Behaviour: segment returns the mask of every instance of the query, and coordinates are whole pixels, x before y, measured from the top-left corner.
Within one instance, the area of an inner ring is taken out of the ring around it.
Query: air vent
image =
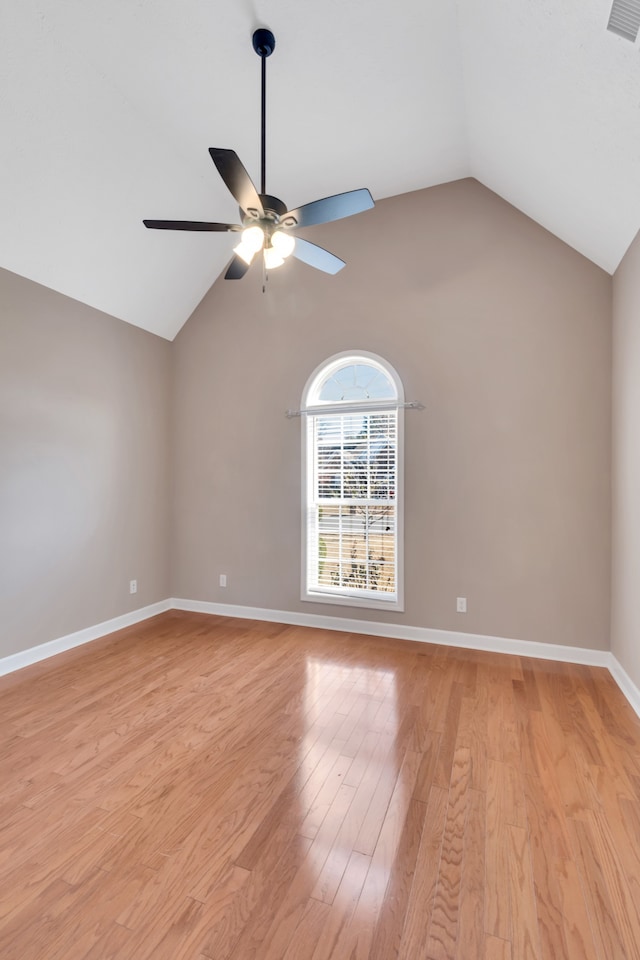
[[[633,42],[636,40],[640,26],[640,0],[614,0],[611,11],[607,29]]]

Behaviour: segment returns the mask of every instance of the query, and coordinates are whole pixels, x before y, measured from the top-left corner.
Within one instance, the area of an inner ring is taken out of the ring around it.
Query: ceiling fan
[[[311,266],[330,274],[336,274],[346,263],[328,251],[294,234],[298,228],[312,226],[344,218],[374,207],[373,197],[366,188],[349,191],[312,202],[290,211],[280,199],[266,193],[266,59],[272,54],[275,47],[275,36],[268,29],[257,29],[253,35],[253,48],[261,59],[261,190],[259,194],[244,166],[235,152],[229,149],[209,148],[210,155],[225,184],[239,205],[242,224],[234,224],[198,221],[142,220],[145,226],[152,229],[241,233],[240,243],[234,249],[234,255],[225,274],[225,279],[240,279],[247,271],[257,253],[262,250],[265,271],[282,265],[290,254]]]

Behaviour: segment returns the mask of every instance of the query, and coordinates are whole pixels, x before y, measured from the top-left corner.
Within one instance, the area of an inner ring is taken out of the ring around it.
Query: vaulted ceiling
[[[276,33],[276,49],[268,64],[267,190],[291,207],[328,195],[365,186],[379,199],[471,175],[609,272],[613,272],[640,226],[640,60],[638,46],[606,30],[610,0],[268,0],[5,0],[0,47],[0,266],[167,338],[172,339],[231,258],[231,235],[145,231],[142,218],[237,220],[237,209],[210,160],[208,146],[234,148],[257,183],[259,176],[259,61],[250,44],[254,28],[266,25]]]

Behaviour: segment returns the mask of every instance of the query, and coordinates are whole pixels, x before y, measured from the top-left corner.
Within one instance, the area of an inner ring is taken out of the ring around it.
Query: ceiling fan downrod
[[[261,192],[262,196],[266,195],[266,60],[273,52],[275,48],[275,38],[273,33],[265,28],[260,28],[254,32],[252,40],[254,51],[261,57]]]

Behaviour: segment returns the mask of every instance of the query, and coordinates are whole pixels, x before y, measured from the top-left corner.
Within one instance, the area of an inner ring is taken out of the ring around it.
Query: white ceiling
[[[334,193],[367,186],[377,199],[472,175],[606,270],[613,272],[640,226],[640,62],[638,46],[606,31],[610,0],[307,0],[5,0],[0,48],[0,266],[171,340],[228,262],[233,242],[229,235],[146,231],[141,218],[237,220],[237,209],[207,154],[209,145],[235,149],[257,183],[259,179],[259,59],[252,50],[251,36],[256,26],[268,26],[276,34],[276,51],[268,62],[267,190],[291,207]]]

